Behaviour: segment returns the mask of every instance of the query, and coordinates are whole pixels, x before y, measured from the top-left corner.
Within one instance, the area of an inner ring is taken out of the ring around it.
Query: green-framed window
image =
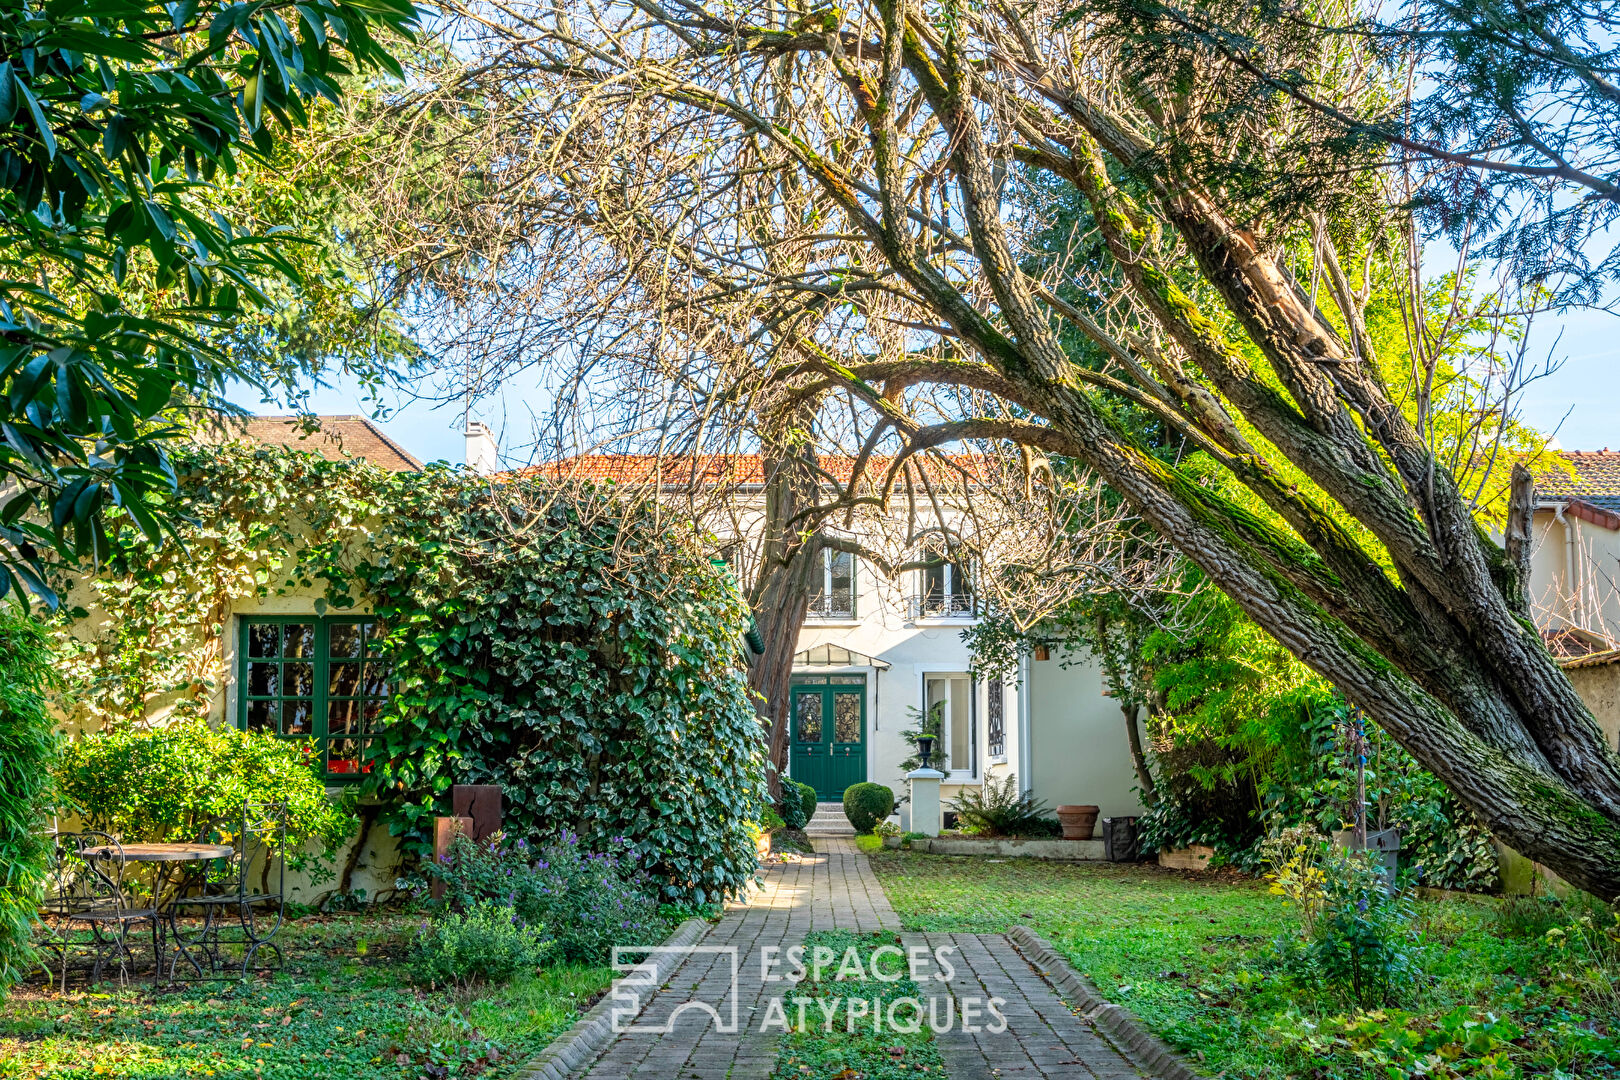
[[[370,741],[387,698],[389,675],[377,651],[382,632],[374,618],[363,615],[337,616],[293,615],[242,618],[238,654],[238,725],[244,729],[268,731],[283,738],[305,740],[324,774],[332,778],[352,777],[362,771],[362,751]]]

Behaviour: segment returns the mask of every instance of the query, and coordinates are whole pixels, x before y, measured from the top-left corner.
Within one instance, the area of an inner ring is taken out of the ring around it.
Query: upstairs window
[[[304,741],[314,762],[326,778],[351,778],[363,770],[362,751],[371,740],[388,695],[387,671],[377,652],[382,630],[376,621],[366,616],[280,616],[242,619],[238,665],[238,725],[246,730],[267,731],[282,738]]]
[[[813,572],[817,576],[812,585],[811,597],[807,614],[813,618],[836,619],[854,619],[856,612],[856,561],[853,553],[822,548],[819,555],[819,565]]]
[[[965,565],[936,555],[931,557],[918,572],[919,589],[913,603],[913,618],[971,618],[977,613],[970,578]]]

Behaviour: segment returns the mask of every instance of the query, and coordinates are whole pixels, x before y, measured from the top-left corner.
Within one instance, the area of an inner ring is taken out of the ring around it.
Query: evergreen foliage
[[[519,476],[496,482],[434,465],[420,473],[390,474],[361,461],[330,461],[297,451],[235,445],[191,450],[180,462],[181,492],[175,510],[191,519],[178,545],[144,547],[122,572],[108,571],[86,586],[105,621],[92,633],[63,635],[72,709],[84,722],[140,723],[157,702],[176,716],[205,716],[222,675],[219,647],[235,604],[299,589],[320,589],[316,612],[370,608],[383,621],[394,686],[363,789],[385,800],[390,824],[415,854],[427,851],[433,816],[450,813],[450,787],[458,783],[497,783],[505,789],[507,830],[543,841],[573,829],[588,850],[603,851],[620,836],[670,901],[708,903],[742,887],[757,865],[748,826],[764,809],[763,737],[741,674],[746,607],[729,580],[692,544],[609,492]],[[81,608],[69,613],[69,628],[89,614]]]
[[[302,274],[277,226],[258,233],[209,205],[212,182],[234,176],[243,160],[269,160],[283,132],[305,122],[319,98],[337,102],[344,75],[403,72],[381,42],[413,35],[419,14],[408,0],[316,0],[291,6],[174,4],[121,0],[96,4],[6,5],[0,16],[0,310],[7,336],[0,354],[0,482],[10,488],[0,520],[0,596],[25,588],[55,602],[44,581],[44,552],[102,560],[116,553],[119,532],[107,527],[106,512],[151,544],[178,524],[164,513],[175,485],[166,450],[178,433],[170,405],[220,400],[231,378],[255,378],[227,348],[232,325],[278,305],[265,288],[297,288]]]
[[[871,782],[864,782],[848,786],[842,795],[845,815],[858,834],[865,835],[873,832],[878,823],[887,818],[894,811],[895,799],[893,791],[884,785]]]
[[[52,802],[52,764],[57,754],[59,740],[45,706],[45,692],[52,678],[50,640],[38,625],[0,608],[0,990],[27,974],[33,954],[30,937],[48,858],[45,812]]]

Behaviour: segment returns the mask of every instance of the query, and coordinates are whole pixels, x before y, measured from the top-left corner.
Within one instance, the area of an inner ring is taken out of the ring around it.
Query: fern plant
[[[1047,832],[1045,820],[1050,808],[1042,801],[1035,799],[1032,792],[1018,793],[1015,774],[1009,773],[1000,781],[988,777],[980,789],[965,788],[951,804],[960,822],[968,831],[985,836],[1008,836],[1039,835]]]

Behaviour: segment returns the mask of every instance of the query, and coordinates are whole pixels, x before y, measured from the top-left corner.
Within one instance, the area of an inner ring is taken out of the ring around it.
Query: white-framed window
[[[808,612],[809,617],[827,619],[854,619],[856,615],[856,559],[853,553],[823,548],[819,554],[820,565],[816,568],[817,579],[813,582]]]
[[[923,676],[924,716],[939,723],[939,744],[945,753],[945,768],[952,779],[970,779],[978,776],[977,745],[977,718],[974,681],[967,672],[927,673]]]
[[[912,603],[912,618],[972,618],[977,614],[969,569],[963,563],[934,555],[917,571],[917,591]]]

